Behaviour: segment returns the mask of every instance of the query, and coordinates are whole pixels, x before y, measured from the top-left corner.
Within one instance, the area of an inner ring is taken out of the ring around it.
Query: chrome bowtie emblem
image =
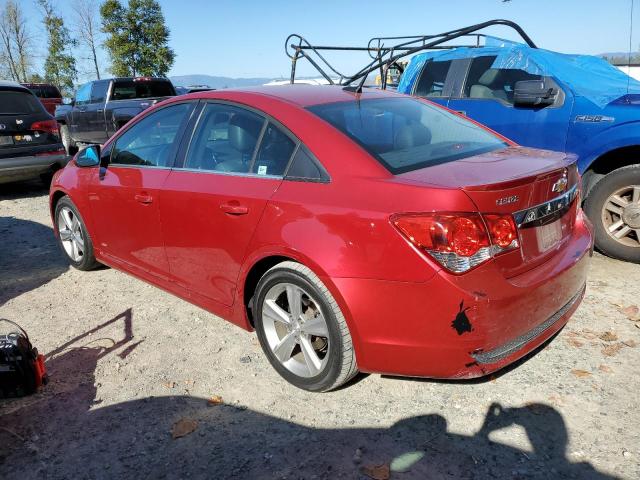
[[[561,178],[553,184],[552,188],[552,192],[555,192],[560,193],[566,190],[566,189],[568,185],[567,173],[566,168],[563,174],[563,177]]]

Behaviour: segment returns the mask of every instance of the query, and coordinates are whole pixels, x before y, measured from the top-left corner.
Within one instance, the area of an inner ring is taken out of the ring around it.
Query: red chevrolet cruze
[[[101,263],[123,270],[250,330],[255,329],[266,356],[281,376],[298,387],[314,391],[327,391],[348,381],[358,371],[441,378],[468,378],[488,374],[527,354],[559,331],[582,300],[592,242],[591,228],[580,207],[580,182],[573,156],[520,147],[461,116],[422,100],[378,90],[355,91],[335,86],[289,85],[231,91],[200,92],[167,100],[139,115],[104,145],[85,148],[54,178],[50,195],[52,218],[62,248],[75,267],[86,271]]]

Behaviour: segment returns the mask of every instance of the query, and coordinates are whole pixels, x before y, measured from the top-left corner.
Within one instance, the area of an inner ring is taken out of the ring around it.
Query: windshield
[[[393,175],[472,156],[506,147],[506,143],[498,137],[469,121],[442,109],[411,98],[386,98],[310,106],[308,109],[356,141],[387,168]]]
[[[131,81],[115,81],[111,100],[124,100],[172,96],[176,95],[172,84],[168,81],[163,80],[139,81],[129,80]]]
[[[8,90],[0,91],[0,115],[21,115],[42,112],[43,108],[37,98],[32,94],[25,91]]]

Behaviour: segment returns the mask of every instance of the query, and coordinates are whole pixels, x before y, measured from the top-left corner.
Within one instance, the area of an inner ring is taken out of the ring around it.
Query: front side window
[[[101,103],[105,102],[108,88],[109,84],[109,81],[98,81],[93,84],[91,95],[91,103]]]
[[[191,169],[232,173],[249,173],[251,169],[257,144],[266,120],[258,114],[235,106],[220,104],[207,104],[201,115],[188,151],[185,163],[185,168]]]
[[[91,83],[86,83],[78,88],[76,93],[75,104],[85,104],[90,102],[90,96],[92,85]]]
[[[513,105],[514,103],[514,95],[515,83],[522,80],[542,80],[543,76],[531,74],[523,70],[517,69],[506,69],[492,68],[496,56],[482,56],[473,59],[468,74],[464,89],[464,96],[469,98],[498,100]]]
[[[452,62],[450,61],[428,61],[424,67],[414,93],[416,96],[425,97],[442,97],[444,94],[444,87],[447,75]]]
[[[386,98],[323,104],[307,108],[358,143],[388,169],[391,173],[396,174],[444,163],[503,148],[508,145],[495,135],[467,120],[443,109],[412,98]]]
[[[124,165],[170,167],[173,163],[172,153],[174,144],[177,140],[177,134],[182,124],[186,120],[191,104],[183,103],[163,108],[145,117],[123,133],[116,141],[111,154],[111,164]]]

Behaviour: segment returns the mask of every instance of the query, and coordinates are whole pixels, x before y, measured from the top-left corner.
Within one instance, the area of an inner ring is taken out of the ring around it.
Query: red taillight
[[[36,122],[31,125],[30,130],[35,131],[54,134],[54,135],[59,136],[59,128],[58,123],[54,120],[47,120],[41,121]]]
[[[482,215],[475,213],[427,213],[421,214],[394,215],[391,220],[394,225],[414,246],[428,254],[449,270],[455,273],[462,273],[488,260],[498,254],[510,249],[518,247],[517,234],[515,223],[510,215]]]
[[[483,215],[488,227],[490,237],[492,244],[496,245],[504,249],[509,247],[517,237],[517,231],[515,223],[511,215]]]

